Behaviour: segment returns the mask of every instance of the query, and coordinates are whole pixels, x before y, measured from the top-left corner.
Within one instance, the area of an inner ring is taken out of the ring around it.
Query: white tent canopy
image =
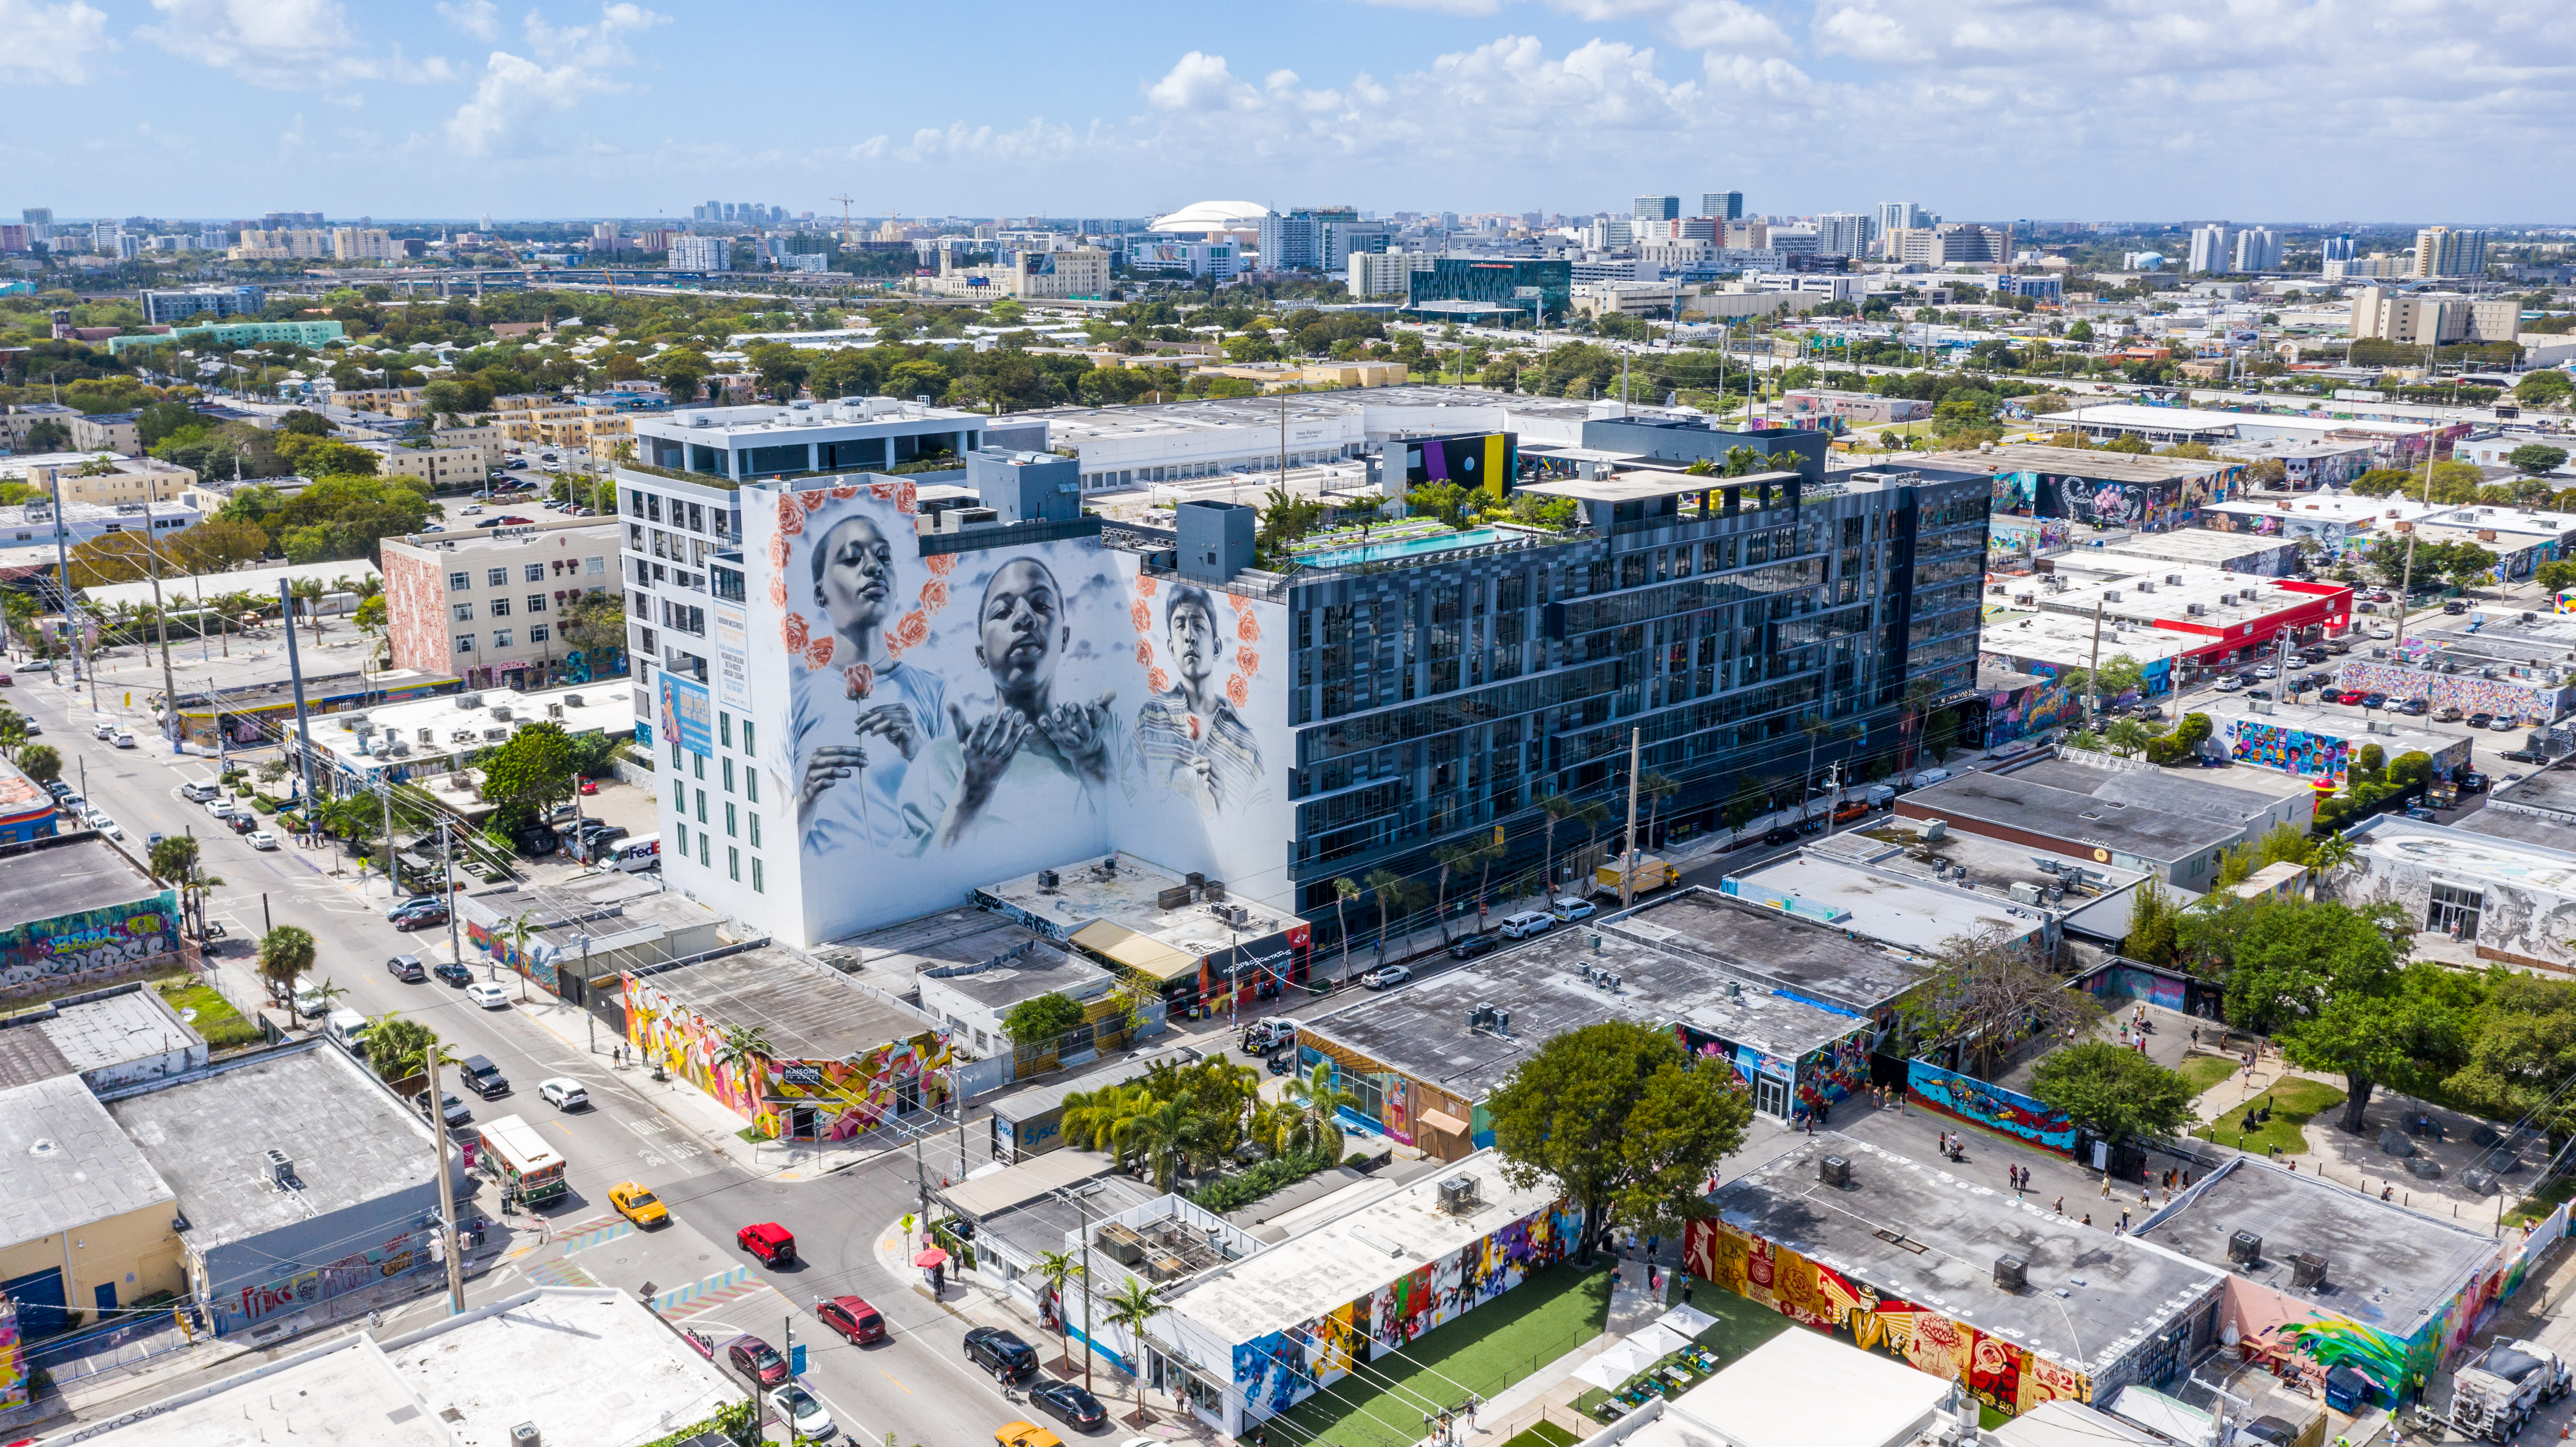
[[[1614,1390],[1650,1365],[1661,1354],[1645,1350],[1631,1338],[1616,1343],[1575,1371],[1574,1375],[1577,1379],[1607,1390]]]
[[[1688,1304],[1682,1304],[1674,1307],[1658,1319],[1656,1324],[1692,1339],[1717,1324],[1717,1318]]]

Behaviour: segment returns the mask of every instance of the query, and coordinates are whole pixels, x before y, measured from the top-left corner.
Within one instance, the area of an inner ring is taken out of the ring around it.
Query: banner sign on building
[[[716,696],[726,707],[745,713],[751,708],[746,620],[741,610],[721,607],[713,609]]]
[[[714,750],[713,707],[708,689],[702,684],[664,670],[659,677],[661,701],[661,728],[664,736],[679,743],[686,750],[704,756],[711,756]]]

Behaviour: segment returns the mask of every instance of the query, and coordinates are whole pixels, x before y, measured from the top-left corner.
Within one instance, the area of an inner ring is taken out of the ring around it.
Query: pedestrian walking
[[[2056,1198],[2054,1206],[2054,1211],[2057,1216],[2061,1218],[2064,1216],[2064,1197],[2061,1195]]]
[[[1691,1303],[1692,1284],[1689,1275],[1685,1274],[1680,1277],[1680,1297],[1682,1304],[1687,1305]]]
[[[2089,1228],[2093,1223],[2090,1214],[2087,1213],[2082,1216],[2080,1224]]]
[[[1656,1256],[1659,1250],[1660,1234],[1650,1234],[1647,1239],[1646,1251],[1650,1259]]]

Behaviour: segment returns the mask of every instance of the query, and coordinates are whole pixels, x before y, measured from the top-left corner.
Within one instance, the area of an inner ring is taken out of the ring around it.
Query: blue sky
[[[2571,173],[2562,102],[2576,76],[2576,7],[2554,0],[1288,0],[1270,4],[965,5],[348,3],[344,0],[0,0],[0,217],[32,204],[64,215],[254,216],[276,208],[388,217],[674,216],[711,197],[834,214],[845,191],[862,213],[1146,215],[1206,197],[1396,209],[1623,211],[1634,194],[1743,189],[1753,212],[1808,213],[1907,198],[1952,218],[2545,221],[2565,217]]]

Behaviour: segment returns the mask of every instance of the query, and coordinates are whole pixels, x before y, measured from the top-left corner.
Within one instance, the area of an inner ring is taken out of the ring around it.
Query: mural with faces
[[[753,709],[785,745],[762,758],[781,799],[792,802],[810,931],[823,938],[954,905],[965,889],[1123,849],[1172,870],[1220,877],[1242,896],[1286,906],[1287,808],[1284,659],[1264,659],[1264,640],[1285,637],[1285,609],[1140,571],[1140,559],[1084,539],[924,555],[908,480],[870,479],[775,496],[774,504],[745,508],[746,544],[765,560],[774,626],[752,626]]]

